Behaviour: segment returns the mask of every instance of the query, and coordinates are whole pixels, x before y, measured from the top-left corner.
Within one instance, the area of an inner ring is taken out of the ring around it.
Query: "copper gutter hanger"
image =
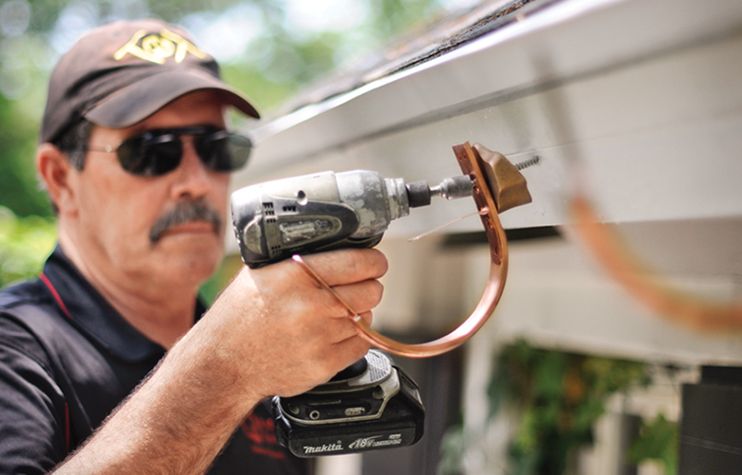
[[[461,345],[474,335],[484,324],[493,312],[503,293],[508,269],[508,245],[505,233],[497,213],[531,201],[525,179],[516,168],[502,155],[477,144],[473,146],[468,143],[453,146],[456,158],[462,171],[473,178],[473,197],[481,218],[490,248],[490,271],[489,278],[479,302],[469,317],[450,333],[438,339],[429,342],[417,344],[406,344],[382,335],[373,329],[310,267],[297,254],[291,258],[296,262],[344,305],[351,316],[360,336],[374,346],[394,354],[414,358],[432,357],[449,351]]]

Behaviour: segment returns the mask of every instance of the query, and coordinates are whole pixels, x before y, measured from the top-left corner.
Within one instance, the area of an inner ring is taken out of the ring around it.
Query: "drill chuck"
[[[445,178],[439,185],[431,187],[424,181],[413,182],[406,185],[409,207],[418,207],[430,205],[432,196],[440,196],[450,200],[465,197],[471,196],[473,188],[471,177],[464,175]]]

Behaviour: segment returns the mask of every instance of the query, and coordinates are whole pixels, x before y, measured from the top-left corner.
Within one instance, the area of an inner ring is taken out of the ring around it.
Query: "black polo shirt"
[[[90,285],[57,246],[37,280],[14,285],[0,292],[0,473],[46,473],[84,442],[121,401],[143,380],[165,354],[165,350],[135,329]],[[310,470],[307,461],[295,458],[277,443],[268,404],[258,406],[239,427],[213,465],[211,473],[272,474],[305,474]],[[194,321],[206,310],[199,301]]]

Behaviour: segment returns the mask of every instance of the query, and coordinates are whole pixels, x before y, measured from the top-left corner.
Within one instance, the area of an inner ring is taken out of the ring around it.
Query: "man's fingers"
[[[345,363],[345,368],[365,355],[371,347],[369,343],[356,335],[335,344],[334,347],[334,351],[343,356]]]
[[[332,333],[330,336],[333,343],[338,343],[353,337],[358,336],[358,330],[355,324],[351,320],[353,316],[344,316],[346,320],[338,319],[333,319],[335,322],[329,322],[326,326],[327,331]],[[360,314],[361,319],[368,325],[371,325],[372,321],[372,316],[371,312],[364,312]]]
[[[347,284],[373,279],[378,279],[386,273],[388,266],[385,256],[379,251],[375,249],[344,249],[303,256],[306,263],[331,286]]]
[[[251,357],[256,360],[254,368],[270,368],[271,378],[260,387],[259,394],[293,395],[317,385],[360,358],[367,352],[369,345],[358,334],[357,327],[348,311],[333,294],[322,286],[296,262],[286,260],[262,268],[244,270],[220,297],[215,308],[231,315],[239,325],[244,325],[247,330],[233,333],[250,339],[250,348],[260,348]],[[331,286],[368,325],[371,320],[370,310],[379,303],[384,287],[377,281],[387,270],[387,260],[380,251],[369,249],[354,249],[319,253],[305,256],[306,264]],[[250,318],[236,318],[246,313]],[[226,338],[235,336],[228,332]]]
[[[333,287],[333,291],[342,299],[342,302],[332,293],[325,290],[327,300],[327,304],[331,309],[331,315],[341,317],[347,314],[346,307],[341,303],[344,302],[356,313],[362,313],[370,311],[379,304],[383,294],[383,285],[379,282],[375,280],[371,280],[353,284]]]

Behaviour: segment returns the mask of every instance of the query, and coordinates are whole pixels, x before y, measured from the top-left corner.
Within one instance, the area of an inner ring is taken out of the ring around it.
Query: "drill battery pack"
[[[328,382],[300,395],[289,398],[273,397],[273,412],[279,442],[298,457],[308,457],[343,454],[407,446],[415,443],[423,436],[425,411],[416,384],[397,367],[392,365],[390,358],[376,350],[371,350],[363,359],[340,373]]]

